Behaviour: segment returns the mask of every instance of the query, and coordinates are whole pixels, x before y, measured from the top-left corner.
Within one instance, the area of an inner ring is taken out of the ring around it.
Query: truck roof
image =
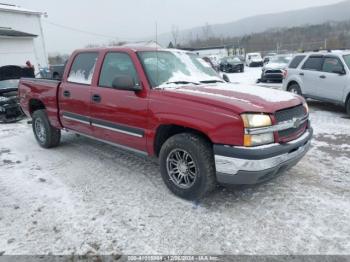
[[[91,48],[79,49],[74,52],[94,52],[113,51],[130,51],[134,52],[149,51],[174,51],[179,52],[192,53],[189,51],[177,49],[157,48],[153,47],[137,46],[138,47],[130,46],[117,46],[113,47],[105,47]]]

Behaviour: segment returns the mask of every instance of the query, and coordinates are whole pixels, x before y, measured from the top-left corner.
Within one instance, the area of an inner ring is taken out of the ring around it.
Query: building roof
[[[10,4],[2,3],[0,3],[0,11],[10,12],[21,13],[27,14],[40,15],[45,15],[45,13],[43,12],[35,11],[23,8],[19,6]]]
[[[28,38],[34,38],[38,36],[33,34],[32,34],[15,30],[14,30],[10,28],[6,28],[0,27],[0,37],[10,37],[10,38],[14,37],[18,37],[23,38],[23,37]]]
[[[228,45],[220,45],[222,46],[217,46],[201,47],[195,47],[183,48],[184,50],[195,51],[209,50],[216,49],[225,49],[232,46]]]

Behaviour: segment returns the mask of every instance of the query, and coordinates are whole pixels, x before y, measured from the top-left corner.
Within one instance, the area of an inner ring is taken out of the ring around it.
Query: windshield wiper
[[[198,85],[200,84],[196,82],[184,81],[169,81],[171,82],[166,82],[166,84],[174,84],[181,85],[179,84],[183,85],[190,84]]]
[[[224,83],[224,81],[220,80],[203,80],[205,81],[200,81],[200,83],[208,84],[217,83]]]

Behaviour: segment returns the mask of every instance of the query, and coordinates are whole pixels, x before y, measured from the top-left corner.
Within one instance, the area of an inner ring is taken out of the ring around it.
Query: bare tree
[[[178,40],[180,35],[180,32],[178,26],[173,25],[172,28],[171,33],[173,40],[175,48],[178,44]]]
[[[202,27],[203,34],[203,38],[204,40],[208,40],[211,36],[212,38],[212,29],[211,27],[207,22],[203,28]]]

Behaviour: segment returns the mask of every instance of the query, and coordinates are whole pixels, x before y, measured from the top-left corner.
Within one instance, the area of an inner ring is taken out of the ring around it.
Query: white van
[[[260,53],[249,53],[247,54],[246,55],[246,64],[248,67],[259,66],[263,66],[263,61],[262,57]]]

